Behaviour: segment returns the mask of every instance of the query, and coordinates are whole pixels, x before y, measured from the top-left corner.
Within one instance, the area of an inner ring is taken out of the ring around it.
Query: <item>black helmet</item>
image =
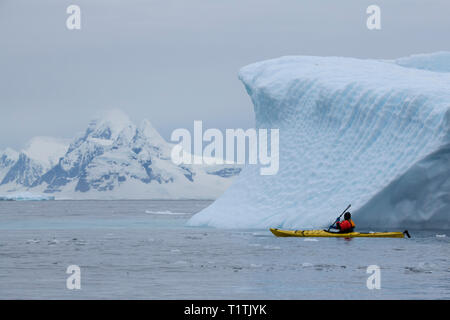
[[[350,212],[346,212],[344,215],[344,219],[347,220],[351,219],[351,213]]]

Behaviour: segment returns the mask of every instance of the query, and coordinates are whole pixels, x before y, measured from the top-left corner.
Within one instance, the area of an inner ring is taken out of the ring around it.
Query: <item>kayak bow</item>
[[[379,238],[404,238],[405,235],[410,237],[408,231],[406,230],[403,232],[385,232],[363,233],[357,232],[345,233],[341,233],[329,232],[325,230],[281,230],[273,228],[270,228],[270,230],[275,236],[280,237],[328,237],[351,238],[356,237]]]

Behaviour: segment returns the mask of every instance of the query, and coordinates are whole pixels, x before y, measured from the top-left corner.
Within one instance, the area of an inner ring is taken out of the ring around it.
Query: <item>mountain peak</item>
[[[130,123],[131,121],[128,115],[123,111],[119,109],[111,109],[102,113],[103,117],[101,118],[106,122],[116,125],[122,125]]]
[[[69,145],[69,141],[64,139],[60,139],[52,137],[42,136],[38,136],[31,139],[27,144],[25,149],[21,151],[30,158],[42,164],[45,168],[49,168],[57,164],[60,158],[64,156],[67,151]]]
[[[3,156],[5,156],[10,159],[16,161],[19,157],[19,152],[9,147],[8,147],[2,151],[0,151],[0,157]]]
[[[91,137],[96,138],[111,140],[115,140],[125,129],[134,127],[134,125],[130,119],[128,115],[119,109],[113,109],[103,113],[91,122],[88,129],[88,133]]]
[[[146,119],[143,119],[139,127],[139,132],[145,137],[151,141],[156,144],[165,144],[166,142],[161,136],[158,131],[154,128],[150,121]]]

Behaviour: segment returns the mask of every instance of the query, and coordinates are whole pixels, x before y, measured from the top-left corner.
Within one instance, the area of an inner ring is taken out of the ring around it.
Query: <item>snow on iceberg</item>
[[[229,189],[213,204],[193,217],[188,224],[194,226],[205,225],[229,228],[318,228],[328,226],[348,203],[353,203],[354,218],[359,228],[415,228],[450,228],[450,73],[419,70],[421,65],[410,59],[407,68],[393,62],[334,57],[296,57],[292,56],[256,63],[243,68],[239,75],[252,99],[258,128],[280,128],[280,170],[276,176],[260,176],[258,166],[247,166]],[[441,55],[431,56],[424,60],[441,59]],[[432,65],[437,68],[441,61]]]
[[[4,195],[0,195],[0,201],[46,201],[55,200],[55,196],[43,195],[35,194],[27,192],[23,192],[23,193],[12,194]]]
[[[399,65],[406,67],[419,69],[432,71],[437,72],[450,72],[450,52],[443,51],[430,54],[422,54],[414,55],[397,59],[395,62]]]

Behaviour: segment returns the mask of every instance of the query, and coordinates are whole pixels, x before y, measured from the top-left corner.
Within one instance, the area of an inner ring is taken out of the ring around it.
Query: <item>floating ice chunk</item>
[[[147,210],[144,212],[148,214],[159,215],[189,215],[189,213],[185,213],[173,212],[167,210],[165,211],[153,211]]]

